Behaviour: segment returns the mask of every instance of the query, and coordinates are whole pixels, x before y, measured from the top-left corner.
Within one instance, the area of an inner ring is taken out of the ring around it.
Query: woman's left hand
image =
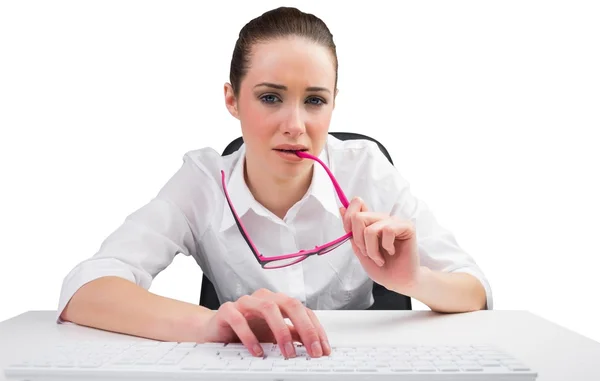
[[[401,220],[397,217],[375,212],[369,212],[366,205],[362,199],[357,197],[352,200],[347,209],[340,208],[345,231],[354,233],[351,239],[353,251],[360,261],[363,267],[371,279],[385,287],[400,292],[409,290],[417,285],[420,272],[420,264],[417,247],[415,228],[410,221]]]

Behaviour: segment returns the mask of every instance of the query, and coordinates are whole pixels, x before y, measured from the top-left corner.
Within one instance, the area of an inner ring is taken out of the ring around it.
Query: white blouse
[[[221,302],[233,301],[260,288],[265,288],[294,297],[311,309],[366,309],[373,303],[372,282],[353,253],[350,241],[323,256],[313,256],[295,265],[279,269],[262,269],[240,233],[226,201],[221,183],[221,170],[225,170],[227,189],[233,204],[254,244],[263,255],[272,256],[295,252],[324,244],[345,234],[339,210],[340,204],[330,179],[319,164],[315,163],[311,185],[305,196],[291,208],[283,219],[277,217],[254,199],[244,180],[243,169],[245,149],[243,144],[235,153],[224,157],[209,147],[185,153],[181,167],[150,202],[127,217],[122,225],[106,238],[96,254],[78,264],[64,279],[59,301],[57,320],[69,300],[82,285],[103,276],[119,276],[148,289],[154,277],[171,263],[177,254],[191,255],[214,285]],[[460,248],[451,232],[440,226],[425,204],[410,193],[409,185],[373,142],[365,140],[339,140],[329,135],[327,143],[319,157],[331,170],[349,200],[358,195],[364,200],[371,211],[388,213],[412,221],[416,228],[421,265],[440,271],[470,273],[485,287],[488,309],[492,309],[492,296],[489,283],[471,256]]]

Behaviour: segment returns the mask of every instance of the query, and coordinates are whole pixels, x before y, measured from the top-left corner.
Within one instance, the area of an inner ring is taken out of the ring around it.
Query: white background
[[[240,134],[239,123],[225,110],[222,87],[228,79],[230,58],[240,28],[251,19],[278,5],[292,5],[321,17],[332,30],[339,54],[339,97],[330,130],[368,133],[387,145],[399,171],[410,181],[414,193],[431,207],[442,224],[454,232],[460,244],[475,258],[491,282],[496,310],[525,309],[596,340],[600,340],[599,281],[600,151],[600,7],[597,2],[513,1],[424,1],[389,5],[371,0],[351,5],[334,2],[210,2],[158,1],[5,1],[0,4],[0,225],[0,321],[32,309],[56,309],[63,278],[76,263],[94,254],[105,237],[130,213],[150,200],[180,165],[184,152],[209,145],[219,151]],[[202,273],[191,257],[178,256],[170,267],[157,277],[150,291],[197,304]]]

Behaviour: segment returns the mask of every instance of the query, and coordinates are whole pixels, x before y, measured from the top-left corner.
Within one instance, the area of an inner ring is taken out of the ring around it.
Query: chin
[[[300,163],[285,162],[280,162],[276,165],[270,165],[272,169],[272,173],[276,173],[279,178],[286,179],[294,178],[302,174],[308,169],[307,165],[308,163],[298,162]],[[270,164],[275,164],[274,162]]]

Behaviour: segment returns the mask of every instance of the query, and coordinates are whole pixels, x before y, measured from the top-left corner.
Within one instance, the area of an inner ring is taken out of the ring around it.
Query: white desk
[[[327,332],[332,345],[349,345],[398,344],[404,343],[415,344],[494,344],[509,351],[539,373],[538,380],[543,381],[585,380],[600,381],[600,343],[579,335],[535,315],[522,311],[480,311],[471,313],[446,315],[425,311],[316,311]],[[37,342],[52,342],[63,339],[138,339],[131,337],[70,324],[59,325],[55,323],[55,311],[31,311],[0,323],[0,380],[4,380],[4,368],[18,357],[28,353]]]

